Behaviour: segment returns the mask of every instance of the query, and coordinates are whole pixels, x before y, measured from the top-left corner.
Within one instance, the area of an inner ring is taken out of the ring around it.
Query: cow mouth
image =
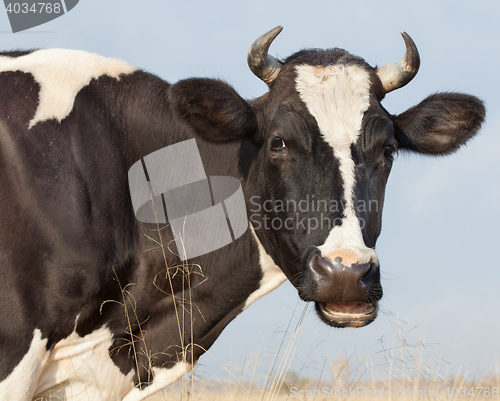
[[[335,327],[362,327],[367,325],[373,321],[377,316],[378,306],[376,302],[370,303],[356,302],[352,303],[330,302],[317,302],[316,305],[317,310],[321,318],[328,324]]]

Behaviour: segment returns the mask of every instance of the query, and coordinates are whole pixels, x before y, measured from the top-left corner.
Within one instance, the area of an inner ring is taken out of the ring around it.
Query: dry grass
[[[403,382],[396,381],[378,381],[372,380],[341,384],[311,379],[303,379],[296,382],[294,386],[284,385],[278,392],[270,392],[254,386],[251,391],[244,390],[241,386],[249,386],[249,383],[214,382],[207,382],[203,381],[196,383],[196,391],[188,394],[174,389],[167,390],[160,394],[148,398],[147,401],[170,401],[174,400],[185,401],[260,401],[271,400],[275,401],[296,400],[306,401],[335,400],[379,400],[383,399],[392,400],[445,400],[449,401],[462,400],[499,400],[500,378],[496,376],[487,377],[479,381],[467,381],[465,377],[458,376],[447,380],[443,379],[433,381],[423,380],[419,378],[410,378]]]
[[[277,353],[270,358],[258,351],[249,364],[243,368],[224,367],[229,373],[230,381],[196,379],[196,371],[162,393],[147,399],[147,401],[272,401],[299,400],[303,401],[338,400],[450,400],[500,400],[500,384],[499,363],[495,373],[479,378],[474,377],[468,372],[458,373],[454,376],[449,374],[451,363],[429,351],[433,347],[417,341],[409,343],[396,327],[392,344],[383,347],[379,351],[368,353],[356,359],[338,358],[332,361],[325,361],[316,378],[302,377],[300,372],[290,371],[290,366],[294,353],[307,320],[308,310],[306,305],[294,329],[287,328]],[[269,366],[265,369],[258,365],[264,360]],[[255,372],[267,370],[266,374],[258,376]]]
[[[219,363],[233,380],[227,381],[197,379],[196,369],[162,392],[147,398],[148,401],[281,401],[298,399],[302,401],[337,400],[441,400],[451,401],[460,400],[500,400],[500,364],[497,360],[495,373],[478,378],[466,372],[452,376],[447,372],[442,372],[440,360],[445,358],[426,355],[427,346],[419,341],[409,343],[402,334],[400,327],[396,326],[392,342],[389,346],[381,339],[382,349],[354,359],[336,359],[327,363],[326,358],[317,378],[311,378],[290,370],[291,365],[310,312],[309,304],[306,304],[296,323],[291,318],[282,338],[277,339],[280,344],[276,353],[271,357],[265,356],[268,373],[257,375],[257,371],[261,372],[260,349],[253,361],[242,369],[251,374],[243,379],[240,368],[234,369]],[[197,345],[185,340],[183,327],[192,324],[193,311],[196,307],[191,299],[191,278],[194,274],[203,276],[203,268],[185,263],[170,267],[167,262],[167,254],[172,251],[169,243],[165,243],[161,232],[168,226],[156,223],[156,229],[146,236],[152,247],[143,252],[160,250],[166,268],[156,276],[154,282],[156,289],[173,298],[181,346],[178,355],[178,361],[193,364],[188,350]],[[131,284],[123,286],[115,273],[116,282],[120,287],[122,299],[103,302],[116,302],[122,305],[129,326],[122,346],[129,346],[136,357],[141,344],[149,366],[135,366],[138,371],[142,368],[147,371],[147,376],[138,379],[145,384],[153,379],[152,356],[147,349],[141,322],[138,315],[136,302],[128,288]],[[168,292],[156,285],[156,279],[163,273],[169,286]],[[182,290],[180,294],[174,292],[173,279],[182,280]],[[194,334],[191,329],[190,338]]]
[[[302,401],[337,400],[442,400],[500,400],[500,365],[497,361],[495,374],[479,378],[466,372],[452,376],[449,371],[442,372],[444,358],[426,353],[429,347],[418,341],[407,341],[400,326],[396,325],[390,346],[385,339],[380,339],[380,350],[351,359],[339,358],[332,361],[325,359],[315,378],[306,377],[300,368],[298,372],[289,370],[312,308],[307,303],[296,321],[292,316],[283,335],[276,339],[279,345],[272,355],[257,351],[254,357],[249,355],[250,362],[243,369],[219,363],[231,379],[227,381],[198,379],[197,368],[164,391],[148,398],[147,401],[280,401],[297,399]],[[160,250],[166,267],[160,274],[165,274],[168,292],[155,285],[157,289],[173,297],[181,345],[178,355],[178,361],[192,363],[188,350],[195,345],[183,338],[185,324],[192,324],[193,309],[197,307],[191,301],[191,278],[193,274],[202,274],[202,268],[186,264],[179,266],[168,266],[166,254],[172,250],[162,237],[162,231],[167,227],[158,225],[147,237],[149,243],[153,247],[144,251]],[[124,345],[129,346],[136,356],[141,344],[150,366],[144,366],[148,377],[141,377],[140,381],[149,382],[152,378],[152,356],[145,345],[142,323],[136,313],[137,305],[127,286],[123,286],[116,277],[123,298],[119,302],[123,307],[128,323],[128,331],[124,339]],[[182,292],[174,295],[173,279],[182,280]],[[268,371],[264,375],[257,372]]]
[[[296,322],[291,319],[282,338],[277,340],[280,344],[276,353],[270,357],[258,351],[253,361],[242,369],[235,369],[220,364],[226,371],[231,379],[227,381],[197,379],[196,369],[163,392],[148,398],[147,401],[280,401],[297,399],[305,401],[322,400],[412,400],[499,400],[500,376],[498,362],[495,374],[479,378],[473,377],[467,372],[452,377],[448,370],[443,372],[442,358],[427,354],[428,347],[418,341],[408,342],[398,325],[394,330],[392,344],[388,345],[381,339],[381,350],[365,354],[355,359],[338,359],[329,362],[325,361],[317,378],[302,377],[301,373],[289,370],[310,312],[307,304]],[[165,265],[165,271],[171,291],[170,296],[174,297],[177,317],[182,350],[179,354],[179,361],[188,362],[187,350],[195,344],[184,342],[182,326],[192,318],[193,308],[191,297],[190,269],[186,266],[176,267],[175,272],[168,266],[166,253],[171,251],[162,239],[162,232],[165,228],[158,223],[154,235],[148,238],[157,249],[161,248]],[[172,281],[176,275],[183,276],[183,293],[174,296]],[[127,318],[130,312],[126,306],[135,304],[125,300],[128,294],[124,288],[124,302]],[[264,370],[259,365],[265,358],[267,365]],[[143,338],[131,338],[132,345]],[[268,372],[263,375],[256,374],[263,370]],[[242,370],[247,373],[243,379]]]

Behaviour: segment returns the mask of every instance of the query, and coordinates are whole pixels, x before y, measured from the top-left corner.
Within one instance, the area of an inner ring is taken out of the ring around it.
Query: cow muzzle
[[[377,261],[359,264],[344,265],[341,258],[337,257],[333,260],[324,258],[318,254],[314,254],[310,259],[308,265],[309,272],[316,285],[316,309],[321,319],[331,326],[338,327],[362,327],[372,322],[377,317],[378,306],[377,302],[382,296],[382,289],[380,283],[380,273]]]

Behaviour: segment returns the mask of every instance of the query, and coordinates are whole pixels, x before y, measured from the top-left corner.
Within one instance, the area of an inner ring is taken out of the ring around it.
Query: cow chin
[[[377,302],[367,303],[362,302],[352,303],[328,302],[316,302],[315,305],[317,313],[324,322],[333,327],[353,327],[357,328],[365,326],[371,323],[377,317],[378,307]]]

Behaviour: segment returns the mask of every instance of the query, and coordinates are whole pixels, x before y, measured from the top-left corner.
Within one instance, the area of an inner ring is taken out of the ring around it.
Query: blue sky
[[[122,59],[150,71],[171,82],[187,77],[202,76],[226,79],[245,98],[258,97],[266,91],[266,86],[251,74],[246,64],[246,52],[253,40],[276,25],[283,25],[284,29],[271,47],[272,54],[283,58],[304,47],[341,47],[364,58],[373,66],[400,60],[405,50],[399,31],[405,30],[412,36],[420,51],[422,62],[419,74],[408,86],[388,95],[382,104],[392,113],[400,113],[436,91],[460,91],[476,95],[486,102],[487,120],[479,136],[458,153],[444,159],[402,154],[393,167],[387,190],[382,233],[377,247],[382,266],[382,277],[385,294],[378,319],[367,328],[338,330],[327,327],[311,312],[291,368],[297,372],[305,365],[309,376],[317,375],[325,359],[332,360],[338,357],[355,358],[391,345],[400,334],[411,344],[418,340],[427,345],[426,351],[434,361],[445,359],[438,371],[469,372],[470,377],[494,369],[500,362],[500,327],[497,296],[500,277],[499,249],[500,203],[499,157],[500,137],[498,56],[500,3],[493,1],[386,1],[346,1],[320,0],[296,1],[248,0],[244,2],[226,1],[113,1],[82,0],[69,14],[43,25],[17,34],[10,33],[6,13],[0,11],[0,48],[5,49],[51,47],[82,49]],[[297,316],[304,307],[292,285],[286,284],[257,302],[232,323],[210,351],[212,355],[235,372],[260,348],[262,353],[274,351],[294,311]],[[204,356],[197,371],[198,375],[208,378],[215,371],[225,375],[211,356]]]

